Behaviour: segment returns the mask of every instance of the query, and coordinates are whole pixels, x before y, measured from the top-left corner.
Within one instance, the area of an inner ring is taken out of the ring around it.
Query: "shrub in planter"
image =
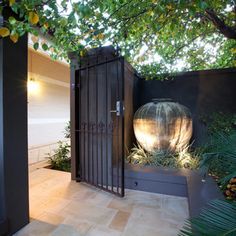
[[[198,150],[187,151],[191,149],[189,148],[191,147],[187,147],[184,149],[175,154],[171,152],[164,151],[160,151],[152,152],[152,153],[145,151],[138,143],[137,147],[135,144],[130,153],[128,157],[126,158],[128,162],[132,164],[149,165],[159,167],[159,166],[171,168],[181,168],[194,169],[198,169],[200,161],[200,149]]]
[[[49,156],[49,161],[52,169],[65,171],[70,172],[71,168],[71,163],[69,155],[70,151],[70,145],[66,144],[68,143],[62,143],[64,142],[60,141],[58,142],[59,146],[58,148],[54,150],[55,154],[51,156]]]
[[[205,150],[205,153],[203,154],[203,158],[200,165],[201,169],[205,175],[210,174],[215,177],[219,184],[227,199],[235,199],[235,187],[231,183],[235,181],[236,171],[236,149],[235,145],[236,141],[236,132],[234,131],[229,134],[223,133],[217,133],[211,137],[211,139],[208,145]]]
[[[209,203],[207,208],[205,208],[201,211],[200,215],[191,219],[187,220],[185,224],[181,230],[178,235],[181,236],[227,236],[236,236],[236,203],[231,203],[226,201],[218,200],[214,200]]]

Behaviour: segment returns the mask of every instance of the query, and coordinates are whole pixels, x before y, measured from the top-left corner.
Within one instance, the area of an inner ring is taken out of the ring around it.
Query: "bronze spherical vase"
[[[147,151],[152,153],[158,151],[179,152],[188,146],[190,140],[192,135],[192,120],[191,113],[188,108],[176,102],[174,102],[170,99],[153,99],[152,102],[146,104],[139,108],[135,113],[133,123],[135,136],[140,145]]]

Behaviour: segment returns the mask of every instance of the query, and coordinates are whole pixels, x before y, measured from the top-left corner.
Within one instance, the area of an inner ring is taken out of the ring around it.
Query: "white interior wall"
[[[39,54],[33,50],[29,50],[28,55],[28,79],[32,78],[37,85],[35,90],[31,91],[28,87],[28,136],[29,158],[29,164],[43,160],[47,157],[47,153],[51,153],[57,147],[56,143],[60,140],[65,140],[64,135],[64,128],[69,120],[70,114],[69,76],[69,66],[64,64],[53,61],[51,59]]]

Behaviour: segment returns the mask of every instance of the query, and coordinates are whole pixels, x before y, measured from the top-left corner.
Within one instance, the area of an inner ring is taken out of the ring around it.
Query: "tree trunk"
[[[208,20],[212,22],[214,25],[220,32],[222,34],[227,38],[230,39],[236,39],[236,27],[231,27],[225,24],[225,22],[217,16],[217,15],[212,9],[208,9],[204,12],[206,12],[206,16]]]

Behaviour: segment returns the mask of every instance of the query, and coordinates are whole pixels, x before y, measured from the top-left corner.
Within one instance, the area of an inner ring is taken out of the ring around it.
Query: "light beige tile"
[[[128,220],[130,216],[130,213],[122,211],[118,211],[116,215],[114,217],[112,221],[109,226],[109,228],[122,232],[123,232],[125,227],[127,224]]]
[[[121,232],[120,232],[107,228],[108,227],[96,226],[92,228],[91,228],[86,235],[87,236],[121,236]],[[130,236],[132,236],[131,234]]]
[[[38,221],[39,219],[39,221],[48,223],[52,225],[56,225],[56,226],[63,222],[64,221],[64,217],[60,216],[61,215],[54,214],[47,212],[45,212],[37,218]]]
[[[97,224],[87,221],[86,219],[82,220],[75,218],[76,217],[67,216],[65,220],[64,219],[63,224],[72,226],[77,229],[77,230],[81,235],[85,235],[88,231],[91,228]]]
[[[147,227],[147,226],[143,224],[144,225],[140,225],[136,224],[137,225],[131,225],[127,226],[125,232],[121,235],[124,236],[164,236],[161,234],[159,234],[159,232],[157,228]]]
[[[68,225],[66,225],[62,224],[58,226],[50,235],[51,236],[81,236],[81,235],[77,230],[77,229],[72,226]]]
[[[81,236],[108,236],[153,236],[170,236],[177,235],[178,231],[182,226],[188,214],[188,203],[186,198],[149,193],[131,190],[126,190],[126,196],[123,198],[119,198],[90,186],[85,184],[72,181],[69,173],[47,169],[43,169],[31,168],[30,177],[30,215],[33,221],[21,231],[17,232],[17,236],[26,236],[30,235],[45,236],[49,235],[52,236],[70,235]]]
[[[108,205],[108,208],[114,209],[122,211],[131,212],[133,210],[134,204],[132,201],[127,200],[127,197],[126,199],[122,199],[117,197],[113,199],[112,200]]]
[[[189,213],[188,208],[188,202],[187,198],[173,197],[166,197],[163,203],[163,209],[167,210],[166,211],[166,212],[175,214],[184,218],[188,217]]]
[[[90,194],[86,197],[88,198],[84,198],[84,201],[88,203],[102,207],[104,207],[108,206],[111,201],[112,201],[113,197],[111,194],[104,191],[96,191],[95,193],[93,189],[93,193],[95,194]]]
[[[85,219],[94,223],[104,225],[108,225],[111,221],[117,211],[115,210],[103,207],[96,206],[82,201],[71,201],[71,203],[63,209],[60,214],[67,215],[69,215],[78,219]]]
[[[51,233],[52,233],[56,226],[48,223],[35,220],[36,221],[33,221],[18,232],[13,236],[47,236]]]

